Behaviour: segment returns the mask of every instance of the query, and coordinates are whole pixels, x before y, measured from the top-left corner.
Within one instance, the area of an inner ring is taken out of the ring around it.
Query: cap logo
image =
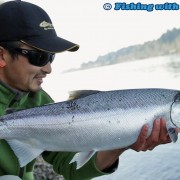
[[[52,24],[45,21],[42,22],[38,25],[43,28],[44,28],[44,30],[54,29],[53,25]]]

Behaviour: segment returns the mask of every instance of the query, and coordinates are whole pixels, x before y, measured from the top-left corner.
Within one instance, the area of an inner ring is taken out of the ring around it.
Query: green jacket
[[[49,163],[52,164],[54,169],[56,173],[63,175],[66,180],[84,180],[103,175],[107,174],[100,171],[96,168],[95,163],[95,156],[92,157],[91,160],[78,170],[76,170],[76,164],[69,164],[70,160],[71,160],[75,153],[61,152],[44,152],[42,155],[44,159]],[[19,109],[25,109],[33,107],[42,105],[53,102],[51,98],[45,91],[41,90],[35,93],[23,93],[12,89],[0,82],[0,116],[5,115],[8,108]],[[0,140],[0,176],[5,175],[15,175],[19,176],[21,174],[23,175],[22,180],[33,180],[33,173],[32,173],[35,160],[31,162],[25,167],[22,170],[20,167],[17,158],[6,141],[4,140]]]

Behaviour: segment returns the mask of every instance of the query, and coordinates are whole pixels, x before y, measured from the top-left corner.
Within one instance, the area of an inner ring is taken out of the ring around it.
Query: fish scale
[[[143,125],[148,123],[149,129],[148,135],[150,135],[153,125],[154,118],[164,117],[167,122],[167,129],[171,138],[175,142],[177,139],[177,134],[172,130],[176,127],[180,127],[180,93],[178,90],[164,89],[129,89],[127,90],[101,91],[81,91],[71,92],[71,100],[46,105],[24,110],[17,111],[0,117],[0,138],[7,141],[18,158],[21,168],[44,151],[61,151],[78,152],[71,161],[70,163],[77,162],[77,169],[83,166],[93,155],[97,151],[109,150],[121,148],[129,146],[136,141]]]

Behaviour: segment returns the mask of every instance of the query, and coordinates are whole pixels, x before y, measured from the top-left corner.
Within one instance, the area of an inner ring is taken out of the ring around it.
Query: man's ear
[[[1,46],[0,48],[0,68],[3,67],[7,66],[6,65],[3,54],[4,50]]]
[[[6,64],[4,60],[0,59],[0,68],[2,68],[6,66]]]

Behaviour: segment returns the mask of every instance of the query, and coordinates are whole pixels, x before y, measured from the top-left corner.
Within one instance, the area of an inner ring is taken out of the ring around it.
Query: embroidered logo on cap
[[[45,21],[41,22],[39,26],[43,28],[44,28],[44,30],[54,29],[54,28],[52,24]]]

